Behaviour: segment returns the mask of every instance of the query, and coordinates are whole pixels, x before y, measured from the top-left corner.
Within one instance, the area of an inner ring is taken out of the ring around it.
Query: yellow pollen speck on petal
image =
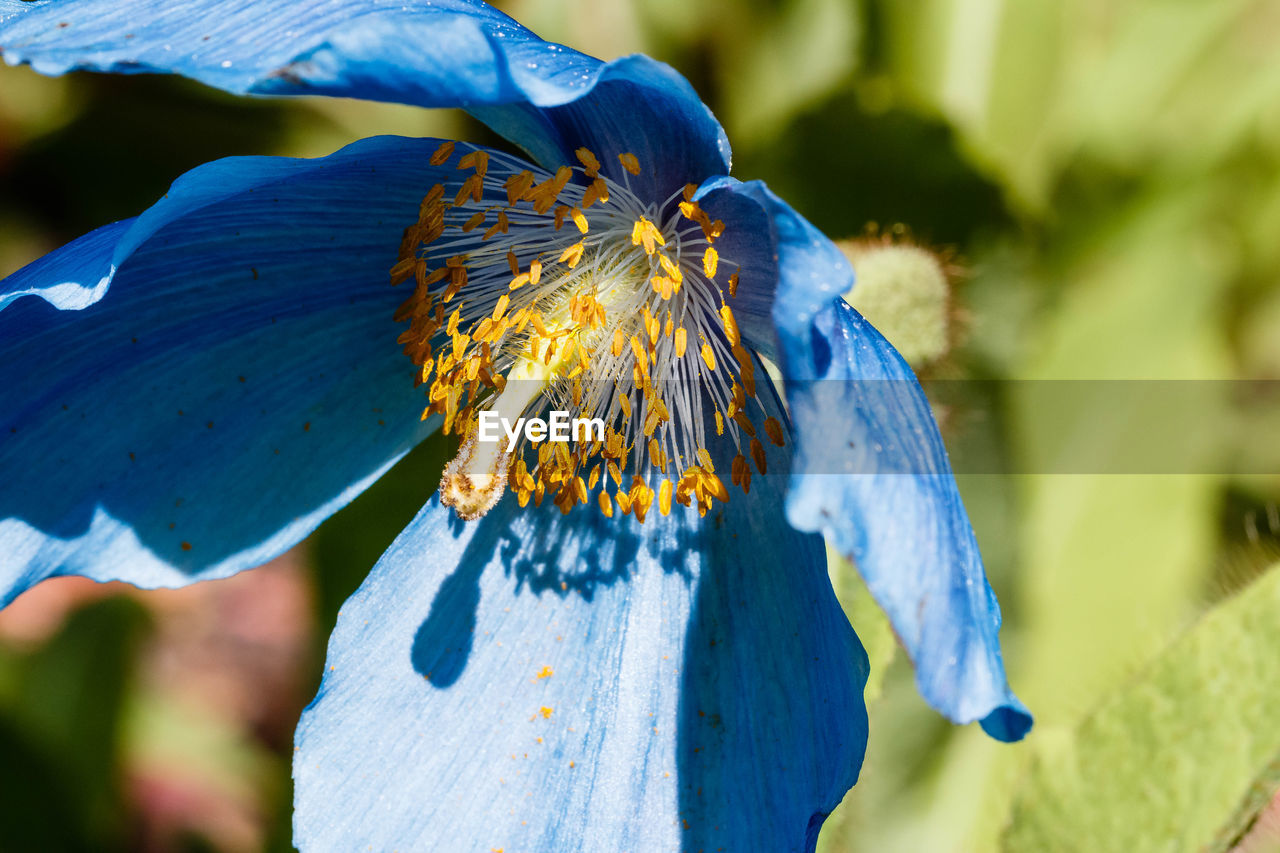
[[[625,170],[633,175],[640,175],[641,168],[637,157],[632,153],[623,153],[618,155],[618,159]]]
[[[553,715],[553,710],[551,707],[543,706],[540,709],[540,713],[543,718],[549,718]]]
[[[547,678],[553,675],[553,671],[550,666],[544,665],[537,674],[536,678],[541,679]]]
[[[443,165],[452,155],[456,144],[452,141],[446,141],[439,146],[429,159],[430,165],[437,166]]]

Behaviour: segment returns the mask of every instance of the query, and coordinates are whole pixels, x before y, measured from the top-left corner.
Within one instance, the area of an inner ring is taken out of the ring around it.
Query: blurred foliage
[[[150,620],[137,602],[120,597],[101,600],[72,614],[57,634],[35,650],[0,656],[0,754],[5,755],[5,770],[0,775],[0,824],[5,828],[0,850],[124,850],[130,828],[122,800],[123,715],[134,681],[134,662]]]
[[[941,247],[961,271],[954,349],[929,371],[944,379],[1280,379],[1280,6],[1269,0],[1041,0],[510,0],[500,5],[545,36],[606,58],[643,50],[684,71],[725,123],[735,147],[735,175],[766,180],[834,239],[904,222],[919,241]],[[1267,774],[1268,717],[1279,677],[1264,655],[1276,642],[1275,572],[1263,572],[1280,557],[1279,399],[1264,386],[1173,413],[1153,411],[1136,398],[1102,410],[1047,399],[1034,382],[973,382],[941,411],[952,453],[972,473],[958,478],[1006,617],[1002,635],[1012,683],[1038,716],[1028,741],[1010,747],[945,723],[916,696],[911,667],[850,565],[832,561],[833,584],[872,656],[871,741],[861,780],[822,832],[823,851],[987,851],[1001,849],[1134,849],[1124,833],[1173,824],[1183,847],[1229,844],[1280,782]],[[130,761],[164,755],[256,800],[267,848],[289,849],[289,746],[211,718],[129,679],[148,622],[136,605],[111,599],[86,606],[40,647],[0,649],[0,803],[1,849],[118,849],[128,844],[135,810],[120,780]],[[0,87],[0,275],[88,228],[141,211],[184,170],[209,158],[250,153],[316,156],[374,132],[492,139],[458,114],[346,101],[233,99],[175,79],[77,76],[49,81],[22,69],[3,69]],[[311,677],[318,682],[325,636],[345,598],[434,487],[447,448],[439,440],[421,446],[310,541],[315,614]],[[1048,438],[1073,454],[1108,460],[1145,439],[1201,475],[1038,474]],[[1160,764],[1170,743],[1204,778]]]
[[[1009,853],[1080,850],[1171,851],[1226,850],[1248,822],[1235,816],[1242,804],[1261,809],[1280,782],[1280,729],[1272,722],[1280,697],[1280,571],[1273,570],[1230,601],[1221,605],[1158,657],[1152,666],[1125,688],[1109,696],[1071,736],[1053,739],[1016,800],[1013,821],[1004,839]],[[1250,794],[1262,790],[1262,800],[1251,800]]]

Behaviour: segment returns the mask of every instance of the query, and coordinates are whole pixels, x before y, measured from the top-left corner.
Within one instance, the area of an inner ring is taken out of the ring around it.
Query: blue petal
[[[906,362],[873,327],[842,300],[835,300],[813,320],[813,346],[828,353],[829,368],[817,381],[789,383],[788,396],[798,436],[797,471],[787,503],[787,517],[800,530],[820,530],[839,551],[856,563],[874,597],[884,608],[916,668],[917,686],[925,700],[959,724],[979,720],[988,734],[1000,740],[1019,741],[1031,727],[1032,717],[1008,687],[999,644],[1000,610],[984,573],[976,540],[959,495],[929,403]]]
[[[677,505],[665,519],[654,508],[645,524],[580,507],[566,517],[550,505],[520,510],[510,496],[479,522],[460,523],[434,498],[392,546],[339,615],[320,692],[301,720],[297,736],[295,842],[302,849],[432,849],[444,842],[450,850],[735,850],[812,851],[822,821],[856,779],[864,750],[866,657],[831,592],[821,538],[792,531],[781,518],[785,474],[756,477],[749,500],[739,495],[704,519]]]
[[[369,139],[322,159],[235,158],[206,165],[182,177],[163,200],[135,220],[100,229],[0,283],[0,404],[0,605],[45,576],[75,573],[99,580],[122,579],[143,586],[171,586],[254,567],[291,546],[383,472],[426,433],[410,362],[401,355],[393,313],[406,293],[387,284],[404,226],[415,221],[422,192],[435,180],[457,181],[463,173],[426,166],[438,140]],[[35,293],[45,299],[14,299],[18,293]]]
[[[853,285],[853,272],[837,247],[760,182],[742,183],[724,177],[699,188],[703,207],[726,222],[726,233],[717,242],[724,256],[743,266],[735,312],[745,337],[750,327],[755,347],[769,354],[773,339],[765,319],[771,317],[798,445],[795,477],[787,502],[787,518],[800,530],[821,531],[842,554],[854,561],[916,664],[918,689],[927,701],[957,723],[981,720],[986,732],[1001,740],[1019,740],[1029,730],[1032,718],[1007,685],[997,636],[1000,615],[931,410],[914,374],[889,343],[839,297]],[[755,222],[748,200],[765,214],[767,227],[738,224]],[[752,242],[736,235],[753,232],[770,237]]]
[[[35,3],[0,24],[0,46],[9,64],[28,63],[41,73],[58,74],[77,69],[123,72],[174,72],[238,94],[319,94],[401,102],[430,107],[465,106],[549,167],[574,161],[572,151],[583,144],[600,155],[610,176],[621,177],[615,155],[629,150],[640,156],[648,171],[632,183],[651,200],[659,200],[685,184],[728,172],[729,150],[724,132],[684,78],[665,65],[641,56],[606,63],[540,38],[487,4],[472,0],[405,3],[398,0],[302,0],[295,2],[252,0],[202,0],[180,4],[143,0],[62,0],[56,3]]]

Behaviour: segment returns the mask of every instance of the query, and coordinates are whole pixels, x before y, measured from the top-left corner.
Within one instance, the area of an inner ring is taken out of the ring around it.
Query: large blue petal
[[[400,352],[393,313],[406,293],[387,284],[405,223],[416,221],[421,195],[434,180],[458,181],[461,171],[431,169],[426,160],[439,142],[385,137],[363,141],[321,160],[235,158],[208,164],[180,178],[163,200],[135,220],[100,229],[0,282],[0,367],[0,604],[46,576],[73,573],[155,587],[230,574],[268,559],[296,542],[378,476],[424,434],[421,393],[413,390],[412,367]],[[12,298],[24,292],[45,298]]]
[[[25,11],[0,19],[0,48],[10,64],[27,63],[46,75],[81,69],[121,72],[173,72],[237,94],[319,94],[401,102],[429,107],[466,106],[548,166],[574,161],[572,151],[582,144],[599,153],[609,173],[621,178],[615,155],[629,150],[641,157],[647,172],[631,182],[646,198],[662,198],[685,184],[728,172],[729,147],[722,129],[687,82],[669,67],[642,56],[606,63],[540,38],[480,0],[435,0],[404,3],[400,0],[200,0],[178,4],[156,0],[61,0],[26,4]]]
[[[433,499],[393,545],[339,615],[320,692],[303,716],[297,735],[295,842],[303,850],[719,850],[812,851],[822,820],[856,779],[864,748],[866,658],[831,592],[821,538],[792,530],[781,517],[785,475],[769,474],[704,519],[677,505],[665,519],[654,508],[645,524],[580,507],[564,518],[555,507],[519,509],[510,496],[479,522],[461,523]]]
[[[740,183],[726,177],[701,187],[702,205],[726,221],[721,253],[743,267],[735,313],[746,337],[749,328],[762,352],[774,332],[798,444],[796,470],[787,503],[787,518],[800,530],[821,531],[840,552],[855,562],[916,665],[918,687],[926,700],[957,723],[980,720],[988,734],[1003,740],[1018,740],[1030,729],[1031,717],[1007,686],[998,639],[1000,615],[930,407],[911,370],[890,344],[838,296],[853,286],[853,272],[837,247],[760,182]],[[752,242],[735,236],[757,217],[748,201],[762,210],[767,227],[754,230],[769,237]]]
[[[990,736],[1010,742],[1024,737],[1033,720],[1007,684],[998,637],[1001,618],[997,601],[986,579],[975,536],[962,503],[928,401],[907,364],[890,344],[841,298],[813,318],[813,346],[828,352],[829,367],[818,380],[788,383],[788,396],[798,435],[798,470],[788,497],[787,516],[799,530],[821,530],[840,552],[854,561],[915,664],[917,685],[924,699],[960,724],[979,719]]]

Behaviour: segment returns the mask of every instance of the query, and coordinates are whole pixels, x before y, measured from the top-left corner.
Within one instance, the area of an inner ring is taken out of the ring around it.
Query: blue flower
[[[466,109],[524,150],[528,159],[464,143],[385,137],[366,139],[323,159],[229,158],[194,169],[142,215],[93,232],[0,281],[0,604],[46,577],[69,574],[163,588],[255,567],[295,544],[442,424],[468,437],[443,482],[340,613],[320,690],[297,729],[295,839],[302,849],[812,849],[822,821],[856,779],[864,750],[866,657],[834,598],[826,573],[824,539],[856,562],[916,665],[921,694],[947,717],[1016,741],[1031,719],[1006,684],[997,638],[1000,618],[927,401],[895,350],[840,298],[853,276],[836,248],[762,184],[732,180],[725,134],[683,77],[643,55],[605,63],[541,39],[478,0],[217,0],[0,0],[0,46],[7,61],[53,75],[75,70],[178,73],[237,94],[346,96]],[[532,413],[558,406],[595,413],[609,424],[605,441],[504,451],[473,440],[479,412]],[[775,361],[785,378],[785,409],[758,358]]]

